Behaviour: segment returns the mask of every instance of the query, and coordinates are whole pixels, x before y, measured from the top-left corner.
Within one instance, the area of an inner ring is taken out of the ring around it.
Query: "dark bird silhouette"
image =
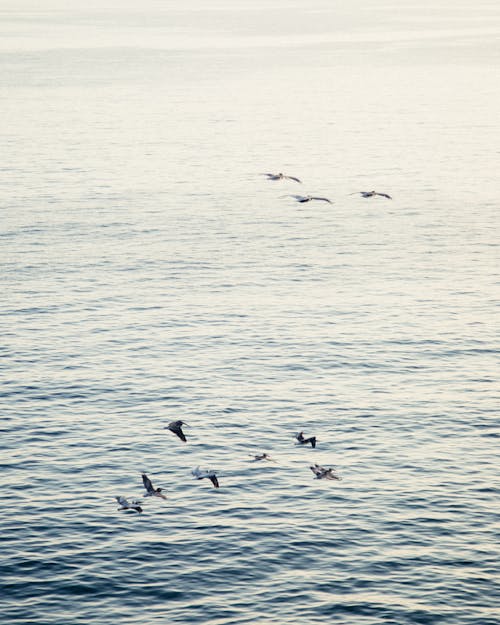
[[[201,470],[199,466],[192,470],[193,477],[198,480],[206,478],[210,479],[210,480],[215,488],[219,488],[219,483],[215,471],[211,470]]]
[[[333,468],[325,468],[317,464],[309,467],[316,476],[316,479],[339,480],[343,479],[335,473]]]
[[[314,436],[307,438],[305,438],[302,431],[301,430],[295,437],[298,442],[295,444],[300,445],[305,445],[309,443],[310,443],[312,448],[316,448],[316,437]]]
[[[300,195],[296,195],[290,194],[292,195],[281,196],[284,197],[290,197],[294,198],[297,202],[302,203],[306,203],[312,201],[324,201],[331,204],[333,203],[328,199],[329,198],[316,196],[306,195],[307,196]]]
[[[363,198],[368,198],[376,196],[379,196],[384,197],[388,199],[392,199],[393,198],[389,195],[385,193],[381,193],[374,191],[362,191],[358,192],[355,192],[348,195],[360,194]]]
[[[143,473],[142,478],[144,486],[147,492],[146,496],[155,496],[159,497],[163,499],[167,499],[167,497],[162,494],[162,488],[154,488],[152,483],[145,473]]]
[[[168,429],[169,430],[178,436],[181,440],[181,441],[186,442],[187,439],[182,430],[182,426],[187,424],[181,420],[177,420],[169,423],[164,429]]]
[[[269,454],[264,452],[264,453],[253,455],[251,456],[254,460],[255,461],[265,460],[273,462],[275,462],[275,461]]]
[[[291,176],[285,175],[282,173],[275,174],[271,173],[264,173],[260,175],[264,175],[267,176],[268,180],[275,180],[273,181],[287,179],[292,180],[296,182],[301,183],[301,180],[295,177]]]
[[[115,498],[120,505],[121,507],[117,510],[132,510],[140,513],[142,512],[142,508],[140,507],[139,502],[134,500],[130,502],[125,498],[121,496],[116,496]]]

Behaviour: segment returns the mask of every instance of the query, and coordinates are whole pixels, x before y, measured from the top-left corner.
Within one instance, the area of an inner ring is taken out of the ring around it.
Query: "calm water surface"
[[[498,625],[498,514],[498,248],[499,62],[500,9],[495,2],[413,3],[282,1],[270,7],[262,2],[166,2],[62,3],[5,2],[0,10],[2,98],[0,202],[2,275],[1,328],[2,504],[1,623],[47,625],[185,623],[205,624]],[[337,467],[341,482],[316,481],[308,466],[314,462]],[[221,489],[191,478],[196,465],[218,469]],[[142,470],[167,492],[167,501],[143,497]],[[116,494],[143,500],[143,514],[117,512]],[[186,445],[163,427],[174,418],[188,421]],[[299,204],[285,194],[323,194],[335,203]],[[300,177],[304,183],[268,182],[260,173],[277,171]],[[294,447],[295,432],[317,435],[317,449]],[[348,194],[373,189],[391,194],[393,201]],[[277,463],[254,463],[249,454],[271,452]]]

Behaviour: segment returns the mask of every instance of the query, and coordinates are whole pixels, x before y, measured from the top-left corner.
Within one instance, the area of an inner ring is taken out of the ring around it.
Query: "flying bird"
[[[169,423],[164,429],[167,429],[171,431],[175,434],[184,442],[187,440],[182,430],[182,426],[187,424],[181,420],[177,420]]]
[[[300,203],[304,203],[309,202],[315,200],[320,201],[324,201],[328,203],[333,204],[332,203],[328,198],[308,195],[304,196],[300,195],[287,195],[281,197],[291,197],[295,199]]]
[[[262,453],[260,454],[253,455],[250,457],[253,457],[254,461],[267,460],[267,461],[276,462],[268,453]]]
[[[355,192],[348,195],[360,194],[363,198],[368,198],[376,196],[379,196],[384,197],[388,199],[392,199],[393,198],[389,195],[385,193],[381,193],[374,191],[362,191],[358,192]]]
[[[271,173],[264,173],[260,175],[264,175],[267,176],[268,180],[275,180],[273,181],[287,179],[292,180],[296,182],[301,183],[301,180],[295,177],[291,176],[285,175],[282,173],[275,174]]]
[[[296,445],[305,445],[309,443],[310,443],[312,448],[316,448],[316,437],[314,436],[307,438],[305,438],[302,431],[295,436],[295,437],[297,441]]]
[[[125,498],[121,496],[116,496],[115,498],[121,507],[117,510],[132,510],[141,513],[142,509],[139,504],[139,502],[134,500],[130,502]]]
[[[325,468],[317,464],[309,467],[316,476],[316,479],[339,480],[343,479],[332,471],[335,469],[331,468]]]
[[[200,480],[205,478],[209,478],[215,488],[219,488],[219,483],[215,471],[211,470],[201,470],[199,466],[192,470],[193,478]]]
[[[167,499],[167,497],[162,494],[162,488],[154,488],[152,483],[145,473],[143,473],[142,476],[143,483],[147,493],[145,496],[155,496],[159,497],[163,499]]]

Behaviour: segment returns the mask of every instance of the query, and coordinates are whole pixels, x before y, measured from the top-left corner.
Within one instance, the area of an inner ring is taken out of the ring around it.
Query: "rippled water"
[[[200,2],[84,3],[38,5],[10,0],[2,8],[0,59],[3,98],[1,198],[2,312],[1,373],[2,455],[2,623],[53,624],[245,623],[379,625],[434,624],[491,625],[500,623],[495,585],[498,562],[498,326],[494,308],[498,293],[498,44],[500,9],[492,2],[442,4],[294,1],[276,3],[221,2],[208,9]],[[143,497],[142,470],[167,491],[168,501]],[[337,466],[341,482],[314,480],[309,464]],[[191,478],[196,465],[218,469],[221,488]],[[143,499],[143,514],[117,512],[116,495]],[[335,203],[299,204],[285,194],[324,194]],[[186,420],[186,445],[163,427],[173,419]],[[294,434],[300,430],[318,437],[317,449],[294,446]],[[285,171],[305,182],[267,182],[260,172]],[[374,189],[392,194],[394,200],[366,199],[349,193]],[[250,453],[270,452],[277,463],[251,462]]]

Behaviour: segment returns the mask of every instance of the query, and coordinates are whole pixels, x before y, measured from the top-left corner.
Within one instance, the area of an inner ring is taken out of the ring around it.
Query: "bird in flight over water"
[[[201,470],[199,466],[192,470],[193,478],[200,480],[205,478],[209,478],[215,488],[219,488],[219,483],[215,471],[211,470]]]
[[[181,441],[186,442],[186,438],[182,430],[182,426],[187,424],[181,420],[177,420],[169,423],[164,429],[168,429],[178,436],[181,440]]]
[[[159,497],[163,499],[168,499],[165,495],[162,494],[162,488],[154,488],[151,481],[145,473],[143,473],[142,478],[144,486],[147,492],[146,496],[155,496]]]
[[[264,452],[264,453],[253,455],[251,455],[254,461],[267,460],[267,461],[276,462],[269,454]]]
[[[117,510],[132,510],[140,513],[142,512],[142,508],[140,507],[139,502],[134,500],[130,502],[125,498],[121,496],[116,496],[115,498],[120,505],[121,507]]]
[[[291,176],[285,175],[282,173],[275,174],[271,173],[264,173],[260,175],[264,175],[267,176],[268,180],[281,180],[285,179],[292,180],[296,182],[301,183],[301,180],[295,177]]]
[[[281,197],[290,197],[294,198],[297,202],[302,203],[304,203],[316,200],[317,201],[324,201],[328,203],[333,204],[332,203],[328,198],[308,195],[304,196],[300,195],[287,195]]]
[[[317,464],[309,467],[316,476],[316,479],[339,480],[343,479],[335,473],[333,468],[325,468]]]
[[[374,191],[361,191],[359,192],[355,192],[348,195],[352,195],[359,194],[364,198],[368,198],[376,196],[379,196],[384,197],[388,199],[392,199],[393,198],[389,195],[385,193],[381,193]]]
[[[296,445],[304,445],[310,443],[313,448],[317,447],[316,446],[316,437],[314,436],[307,438],[304,437],[303,432],[304,431],[300,431],[295,437],[297,441]]]

